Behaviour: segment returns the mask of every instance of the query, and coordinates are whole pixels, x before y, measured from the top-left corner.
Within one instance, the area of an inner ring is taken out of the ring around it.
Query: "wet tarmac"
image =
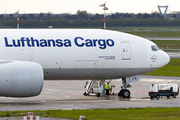
[[[179,85],[180,85],[180,77],[168,77],[146,76],[140,76],[140,81],[132,83],[132,88],[128,88],[131,92],[131,98],[127,99],[120,98],[116,95],[113,95],[108,98],[104,97],[88,96],[83,96],[85,81],[76,81],[70,80],[72,81],[64,80],[60,81],[56,80],[49,81],[45,81],[42,93],[39,96],[27,98],[12,98],[0,97],[0,111],[8,111],[37,110],[60,109],[64,110],[81,109],[91,109],[114,108],[118,108],[141,107],[180,107],[180,100],[178,95],[177,98],[170,97],[168,100],[166,97],[163,97],[158,100],[155,98],[151,101],[148,95],[149,87],[150,84],[157,83],[175,83]],[[122,83],[120,79],[116,79],[118,80],[113,80],[113,84],[117,87],[115,87],[115,91],[116,93],[120,90],[120,86],[122,86]]]

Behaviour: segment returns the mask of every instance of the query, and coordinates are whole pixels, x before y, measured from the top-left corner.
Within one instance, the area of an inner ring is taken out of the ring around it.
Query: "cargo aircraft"
[[[160,68],[168,63],[171,58],[155,44],[147,39],[125,33],[115,31],[95,29],[1,29],[0,32],[0,96],[13,97],[27,97],[36,96],[40,94],[43,87],[43,80],[94,80],[117,79],[122,78],[123,86],[119,93],[120,94],[125,97],[129,97],[130,93],[128,89],[127,78],[146,73]]]

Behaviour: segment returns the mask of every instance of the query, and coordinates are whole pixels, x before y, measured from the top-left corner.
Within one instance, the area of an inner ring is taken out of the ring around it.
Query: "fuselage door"
[[[121,48],[122,60],[130,60],[131,58],[131,54],[130,43],[128,42],[122,42],[121,44]]]

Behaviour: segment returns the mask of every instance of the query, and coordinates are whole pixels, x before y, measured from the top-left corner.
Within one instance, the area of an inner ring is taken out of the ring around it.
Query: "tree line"
[[[104,15],[102,14],[93,14],[89,13],[86,11],[82,11],[78,10],[76,14],[71,14],[67,13],[59,14],[46,13],[32,14],[20,14],[20,27],[23,28],[34,28],[32,27],[39,28],[46,28],[49,26],[53,26],[54,28],[69,27],[103,27]],[[154,12],[149,14],[147,13],[140,13],[136,14],[132,13],[120,13],[116,12],[118,13],[114,13],[106,15],[106,19],[107,27],[134,26],[180,26],[180,13],[174,13],[170,14],[165,17],[161,16],[158,12]],[[0,17],[0,27],[12,27],[12,28],[16,27],[17,20],[17,14],[1,14]]]

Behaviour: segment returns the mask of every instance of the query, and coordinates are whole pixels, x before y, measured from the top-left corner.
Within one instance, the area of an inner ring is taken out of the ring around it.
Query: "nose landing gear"
[[[130,98],[130,91],[127,89],[123,89],[119,91],[118,96],[122,96],[124,98]]]
[[[125,88],[128,88],[133,87],[131,85],[126,82],[126,78],[122,78],[123,87],[122,85],[121,88],[123,88],[119,91],[118,96],[121,97],[126,98],[130,98],[130,91],[127,89]]]

